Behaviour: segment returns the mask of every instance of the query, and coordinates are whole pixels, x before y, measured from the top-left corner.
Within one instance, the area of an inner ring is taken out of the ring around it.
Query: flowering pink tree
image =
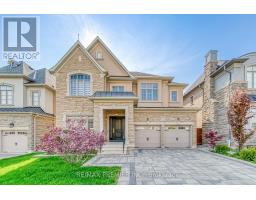
[[[83,120],[78,121],[80,122],[68,121],[68,125],[67,129],[63,129],[58,127],[51,127],[48,132],[42,138],[40,143],[37,147],[37,151],[45,151],[50,154],[56,154],[60,155],[69,162],[74,163],[78,163],[90,154],[96,152],[104,144],[105,138],[103,132],[99,133],[85,128],[85,121]]]
[[[250,113],[251,103],[251,101],[247,94],[243,91],[244,90],[239,89],[234,92],[234,93],[230,100],[229,104],[228,113],[228,118],[232,133],[234,141],[238,144],[239,151],[243,148],[244,144],[255,134],[255,130],[246,130],[246,125],[248,124],[248,120],[254,116]]]
[[[223,139],[223,135],[218,135],[217,131],[212,130],[210,131],[209,132],[205,134],[205,136],[208,141],[208,146],[212,149],[214,149],[215,145],[216,147],[217,142]]]

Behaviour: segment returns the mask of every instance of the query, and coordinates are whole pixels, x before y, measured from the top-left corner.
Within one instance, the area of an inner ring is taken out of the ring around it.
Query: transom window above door
[[[5,85],[0,85],[0,105],[13,105],[13,86]]]
[[[157,101],[158,99],[158,84],[156,83],[141,83],[141,100],[144,101]]]
[[[73,96],[90,96],[91,94],[91,79],[90,75],[86,74],[74,74],[70,76],[70,95]]]
[[[247,78],[246,76],[248,84],[248,88],[256,88],[256,65],[252,66],[251,66],[247,68]]]
[[[112,86],[112,91],[115,92],[124,92],[124,86]]]

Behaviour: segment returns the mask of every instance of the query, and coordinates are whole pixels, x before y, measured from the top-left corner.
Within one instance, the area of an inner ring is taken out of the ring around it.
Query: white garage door
[[[27,152],[28,150],[28,143],[27,132],[19,131],[3,131],[2,134],[2,151],[8,153],[16,153]]]
[[[184,148],[191,147],[190,126],[166,126],[166,128],[164,134],[164,146],[167,147],[179,147]]]
[[[161,146],[160,141],[160,126],[136,126],[135,129],[135,145],[136,147],[147,148],[156,148]]]

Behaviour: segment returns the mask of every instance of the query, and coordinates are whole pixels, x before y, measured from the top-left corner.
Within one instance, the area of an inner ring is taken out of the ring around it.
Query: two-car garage
[[[192,145],[191,126],[187,125],[163,125],[165,126],[157,125],[136,125],[135,128],[135,147],[142,148],[156,148],[160,147],[181,148],[188,148],[192,147]]]

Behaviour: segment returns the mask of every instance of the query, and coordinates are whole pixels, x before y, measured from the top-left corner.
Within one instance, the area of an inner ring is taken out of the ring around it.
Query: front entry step
[[[124,151],[123,150],[123,142],[108,142],[104,145],[103,146],[100,154],[126,154],[127,152],[127,148],[125,144]]]

